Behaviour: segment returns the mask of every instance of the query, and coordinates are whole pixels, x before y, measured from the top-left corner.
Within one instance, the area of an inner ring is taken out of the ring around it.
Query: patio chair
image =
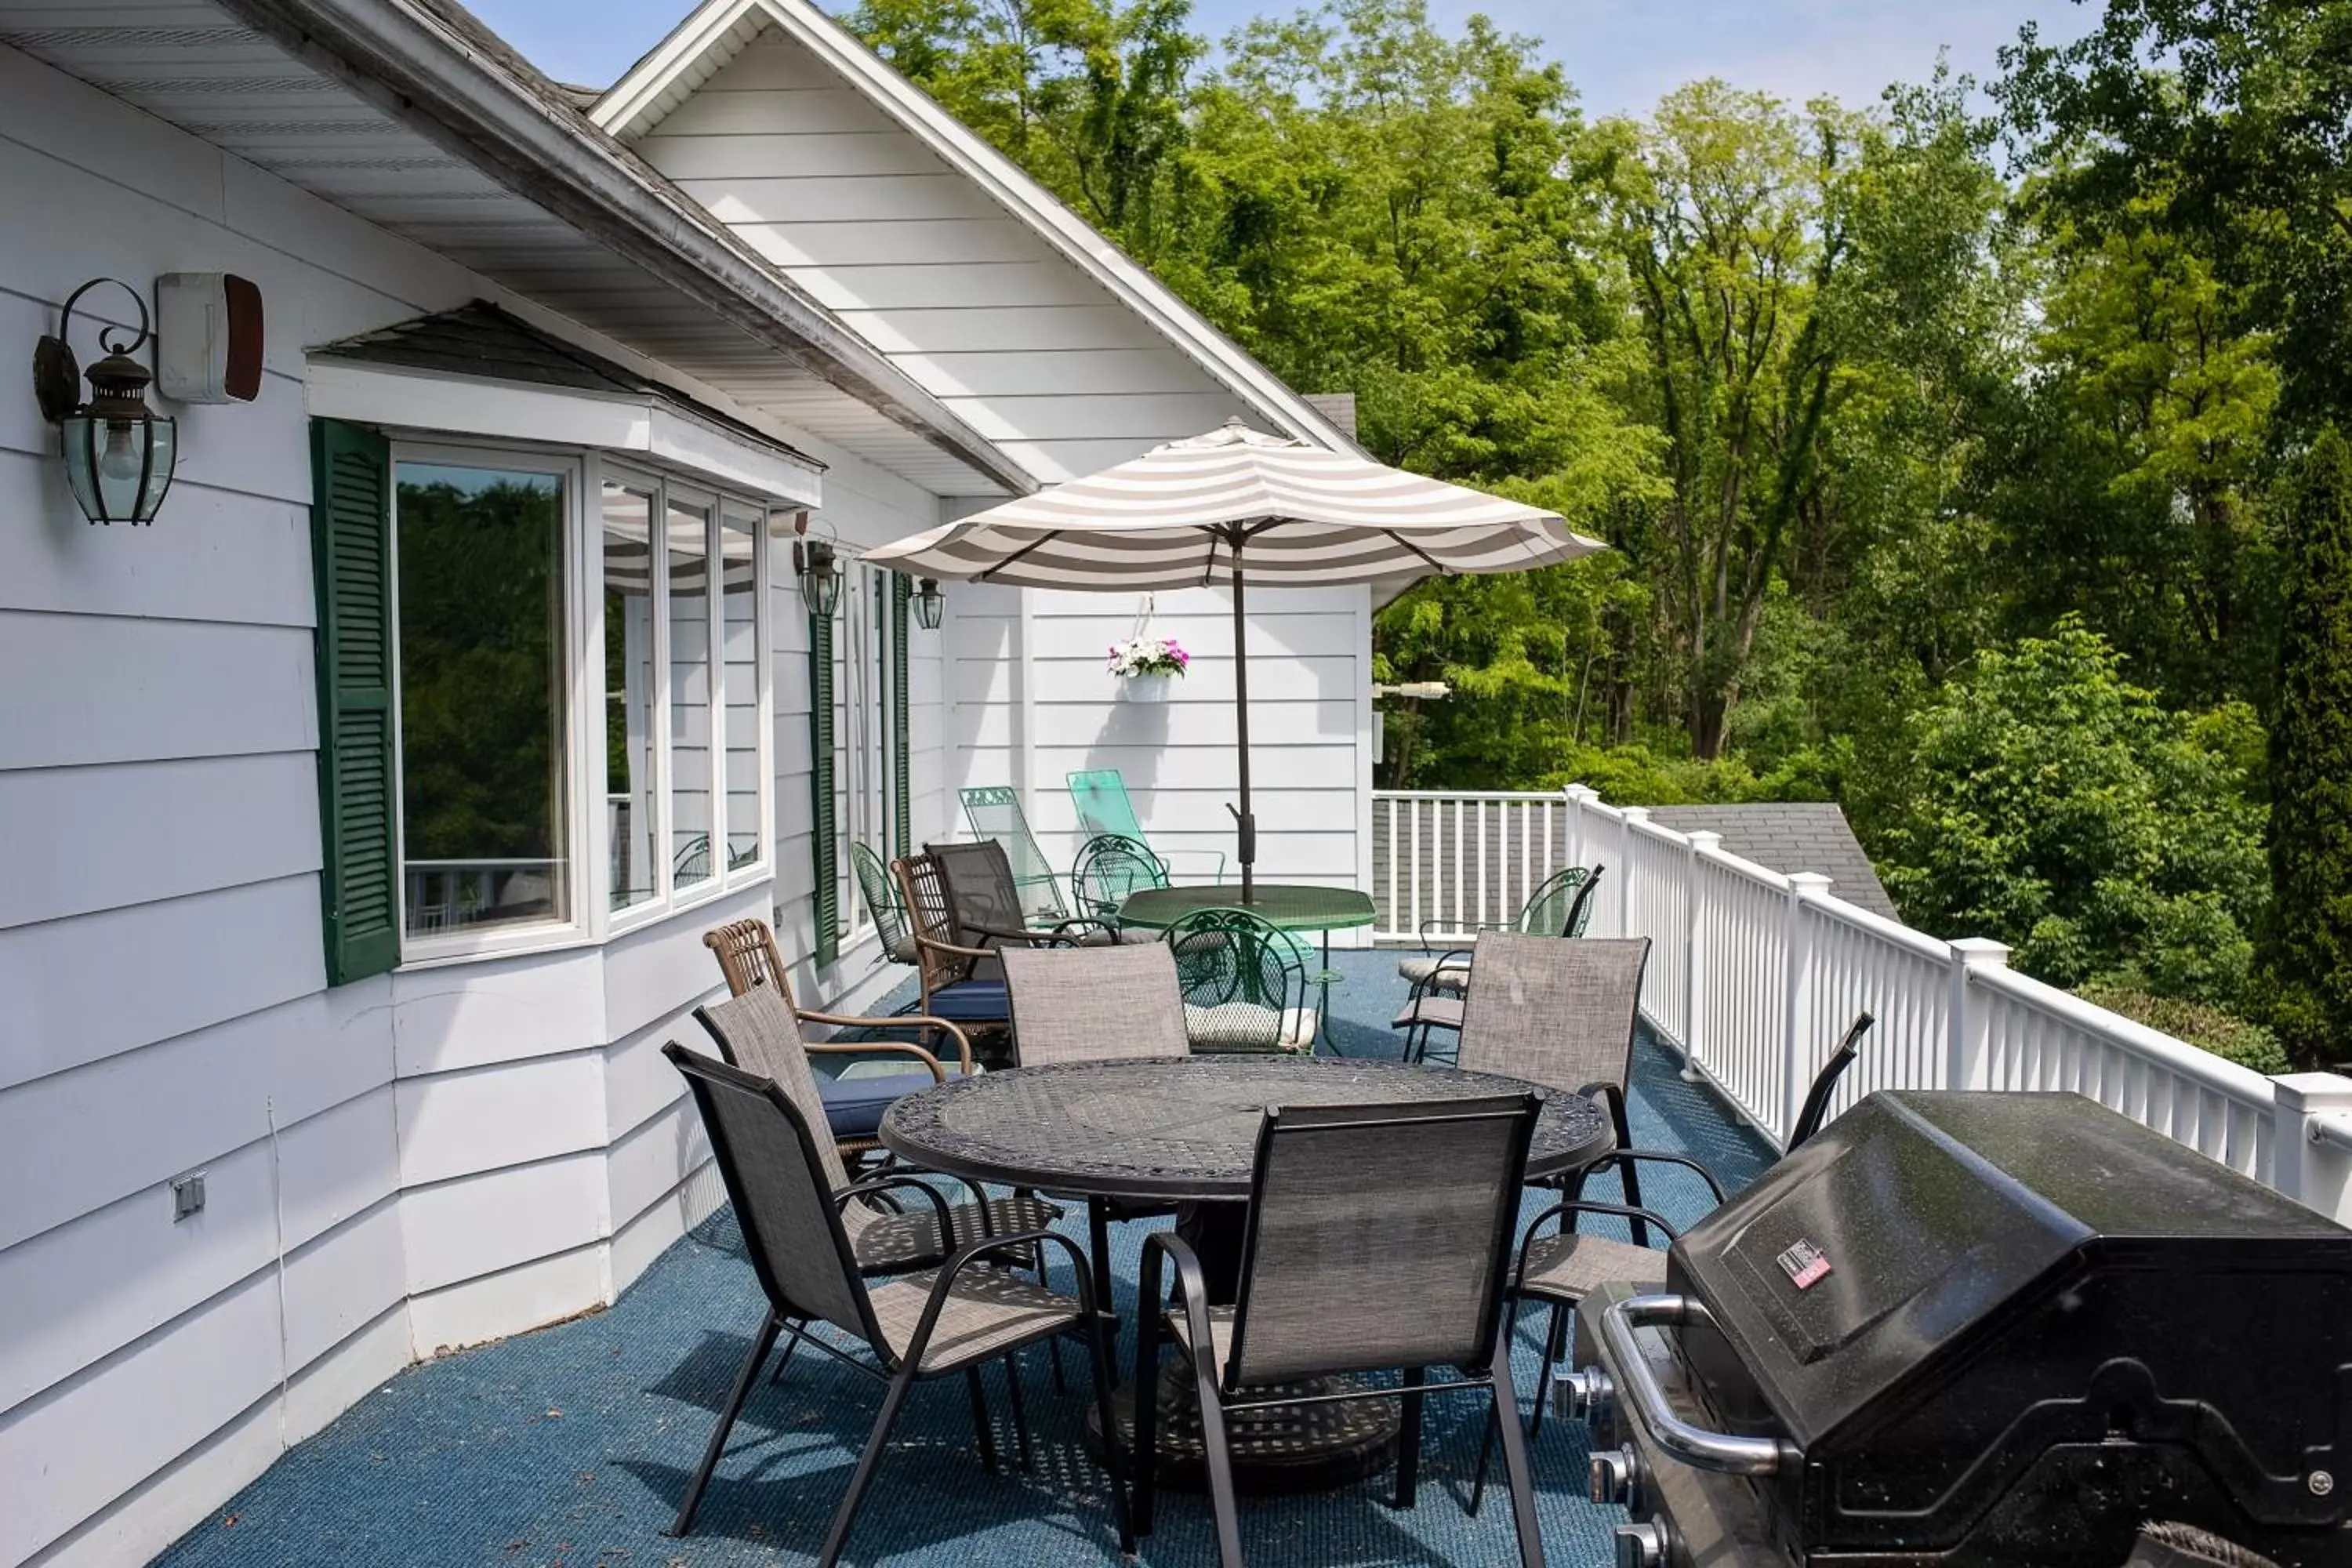
[[[865,843],[853,841],[849,848],[860,895],[885,952],[891,962],[913,967],[918,961],[908,915],[883,861]]]
[[[1114,835],[1150,847],[1118,769],[1072,772],[1066,775],[1066,784],[1076,809],[1080,831],[1091,837]],[[1225,858],[1222,850],[1194,850],[1152,851],[1163,866],[1171,866],[1175,856],[1197,857],[1206,863],[1206,879],[1216,884],[1223,883]]]
[[[1171,885],[1165,864],[1139,840],[1114,834],[1102,834],[1090,838],[1081,849],[1071,874],[1076,906],[1086,914],[1117,927],[1120,907],[1135,891]]]
[[[1433,919],[1421,922],[1420,936],[1423,952],[1399,961],[1398,974],[1411,984],[1414,1000],[1431,992],[1460,993],[1468,984],[1473,955],[1461,940],[1493,931],[1511,931],[1524,934],[1581,937],[1590,921],[1593,889],[1605,868],[1598,865],[1589,868],[1572,866],[1560,868],[1538,885],[1511,921],[1463,924]]]
[[[1866,1011],[1857,1014],[1841,1041],[1811,1084],[1795,1125],[1784,1142],[1783,1152],[1792,1151],[1818,1132],[1828,1120],[1829,1105],[1840,1080],[1858,1058],[1862,1040],[1874,1025],[1874,1016]]]
[[[1183,1026],[1195,1052],[1312,1052],[1321,1033],[1323,1011],[1310,1001],[1309,988],[1324,979],[1321,972],[1308,970],[1307,951],[1295,938],[1258,916],[1241,910],[1205,910],[1187,915],[1168,929],[1165,936],[1183,993]]]
[[[1224,1428],[1227,1413],[1278,1407],[1299,1398],[1275,1386],[1310,1378],[1391,1370],[1402,1373],[1396,1385],[1359,1384],[1360,1397],[1402,1400],[1393,1504],[1410,1508],[1416,1489],[1423,1399],[1431,1393],[1474,1392],[1488,1396],[1502,1436],[1522,1568],[1539,1568],[1544,1561],[1500,1311],[1538,1096],[1520,1095],[1433,1102],[1279,1108],[1266,1112],[1259,1134],[1238,1296],[1231,1308],[1211,1304],[1199,1258],[1173,1232],[1154,1232],[1145,1239],[1134,1388],[1158,1386],[1166,1269],[1172,1263],[1179,1290],[1164,1326],[1194,1372],[1222,1568],[1242,1568],[1238,1512]],[[1153,1526],[1158,1401],[1145,1396],[1135,1401],[1134,1531],[1146,1535]],[[1453,1366],[1458,1376],[1436,1382],[1428,1369]]]
[[[1440,1029],[1459,1036],[1463,1026],[1463,992],[1469,990],[1474,947],[1451,947],[1444,952],[1425,952],[1397,962],[1397,973],[1414,987],[1388,1027],[1404,1031],[1405,1060],[1420,1060],[1430,1052],[1430,1032]],[[1601,880],[1601,864],[1589,869],[1573,864],[1537,889],[1508,930],[1519,936],[1581,937],[1592,921],[1592,891]],[[1469,926],[1474,941],[1478,930],[1501,934],[1507,926]],[[1433,930],[1423,923],[1423,947],[1427,947]],[[1560,925],[1551,929],[1556,916]]]
[[[1003,843],[994,839],[927,844],[924,850],[939,860],[958,923],[968,938],[992,945],[1105,945],[1120,941],[1145,942],[1158,940],[1152,931],[1122,932],[1112,922],[1088,915],[1063,915],[1049,921],[1022,921],[1024,898]]]
[[[768,922],[754,917],[705,931],[702,942],[715,953],[732,996],[740,997],[762,988],[775,994],[793,1041],[804,1055],[871,1060],[878,1057],[905,1057],[908,1066],[895,1073],[817,1078],[814,1088],[841,1154],[855,1159],[880,1149],[876,1134],[883,1113],[898,1099],[945,1080],[949,1070],[931,1051],[915,1043],[887,1039],[806,1042],[798,1026],[808,1022],[840,1028],[916,1028],[950,1040],[954,1047],[954,1072],[966,1077],[975,1069],[971,1042],[965,1031],[943,1016],[900,1014],[887,1018],[836,1015],[799,1008]],[[763,1058],[737,1061],[737,1065],[774,1073],[774,1063]]]
[[[841,1153],[835,1108],[807,1058],[828,1047],[805,1042],[797,1025],[802,1016],[775,990],[762,984],[727,1001],[694,1009],[728,1066],[771,1079],[780,1086],[813,1127],[827,1123],[837,1140],[820,1148],[820,1162],[829,1192],[846,1192],[854,1184]],[[843,1222],[860,1268],[871,1275],[902,1272],[939,1261],[950,1247],[935,1216],[919,1205],[914,1212],[896,1212],[854,1203],[843,1208]],[[974,1184],[940,1175],[936,1180],[957,1182],[976,1200],[951,1209],[950,1230],[967,1238],[1035,1228],[1059,1218],[1060,1209],[1024,1193],[992,1199]],[[906,1085],[899,1093],[919,1091],[935,1080],[908,1075],[883,1081]]]
[[[1008,858],[1011,880],[1017,892],[1021,919],[1016,924],[1056,923],[1071,915],[1062,898],[1061,879],[1038,846],[1030,828],[1017,790],[1008,786],[982,786],[960,789],[959,798],[974,838],[1000,844]]]
[[[911,1175],[875,1177],[844,1194],[832,1191],[812,1124],[780,1086],[671,1044],[663,1052],[688,1079],[767,1306],[700,1466],[688,1488],[671,1533],[686,1534],[740,1409],[779,1336],[785,1333],[887,1385],[882,1405],[828,1530],[818,1561],[821,1568],[836,1564],[914,1382],[963,1373],[972,1400],[983,1464],[995,1468],[979,1367],[1032,1344],[1077,1328],[1086,1334],[1091,1354],[1097,1419],[1106,1432],[1115,1432],[1108,1351],[1084,1263],[1070,1239],[1045,1227],[989,1238],[949,1241],[952,1249],[939,1268],[871,1285],[860,1271],[839,1205],[868,1192],[929,1193],[943,1229],[950,1225],[943,1198]],[[1078,1296],[1067,1297],[1019,1279],[991,1261],[1026,1247],[1066,1250],[1076,1273]],[[1116,1532],[1122,1553],[1134,1551],[1118,1446],[1105,1445]],[[872,1363],[808,1332],[805,1324],[827,1322],[867,1353]],[[1014,1383],[1015,1433],[1025,1435]]]

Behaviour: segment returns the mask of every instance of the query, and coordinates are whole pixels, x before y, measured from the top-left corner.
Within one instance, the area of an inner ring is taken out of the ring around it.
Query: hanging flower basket
[[[1156,704],[1166,701],[1174,680],[1184,676],[1191,657],[1173,640],[1139,636],[1109,646],[1107,669],[1120,679],[1123,700]]]

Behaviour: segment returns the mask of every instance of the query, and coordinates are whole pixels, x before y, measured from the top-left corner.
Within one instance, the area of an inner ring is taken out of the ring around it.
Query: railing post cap
[[[2352,1110],[2352,1079],[2336,1073],[2313,1071],[2278,1075],[2272,1079],[2278,1109],[2293,1113],[2326,1112]]]
[[[1800,896],[1824,896],[1832,884],[1833,879],[1823,873],[1801,871],[1786,874],[1793,894]]]
[[[1685,836],[1692,847],[1696,850],[1720,848],[1723,835],[1717,831],[1703,829],[1692,829]]]
[[[1951,941],[1949,946],[1953,959],[1969,967],[2006,967],[2011,949],[2009,945],[1991,939],[1979,938],[1963,938]]]
[[[1561,790],[1562,795],[1569,799],[1580,804],[1599,800],[1598,792],[1591,787],[1581,784],[1570,784]]]
[[[1620,814],[1623,819],[1629,822],[1648,822],[1650,816],[1650,808],[1637,805],[1629,805],[1619,808]]]

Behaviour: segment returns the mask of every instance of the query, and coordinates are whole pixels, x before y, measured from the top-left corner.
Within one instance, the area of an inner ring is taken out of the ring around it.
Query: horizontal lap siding
[[[769,907],[760,884],[594,950],[415,970],[323,990],[304,347],[499,292],[483,281],[0,47],[0,333],[20,344],[54,329],[64,295],[93,273],[142,281],[167,270],[232,270],[258,283],[268,322],[262,395],[251,405],[177,408],[184,460],[154,527],[91,529],[74,510],[25,380],[0,384],[0,1564],[143,1561],[279,1454],[421,1352],[525,1329],[599,1304],[717,1200],[699,1146],[655,1134],[677,1124],[675,1071],[642,1048],[693,1031],[685,1011],[717,986],[702,927]],[[168,1182],[191,1170],[207,1173],[205,1213],[173,1225]],[[118,325],[128,301],[100,289],[82,310]]]
[[[1034,231],[961,175],[797,45],[772,31],[758,38],[635,142],[639,152],[973,427],[1047,481],[1072,477],[1245,412],[1238,400]],[[1066,377],[1053,362],[1071,361]]]

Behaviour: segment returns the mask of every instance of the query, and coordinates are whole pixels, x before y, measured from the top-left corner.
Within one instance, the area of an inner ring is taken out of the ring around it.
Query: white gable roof
[[[591,119],[622,138],[1040,482],[1054,483],[1124,459],[1164,440],[1199,433],[1236,414],[1317,445],[1346,449],[1351,443],[1318,412],[1018,168],[805,0],[709,0],[596,102]]]

